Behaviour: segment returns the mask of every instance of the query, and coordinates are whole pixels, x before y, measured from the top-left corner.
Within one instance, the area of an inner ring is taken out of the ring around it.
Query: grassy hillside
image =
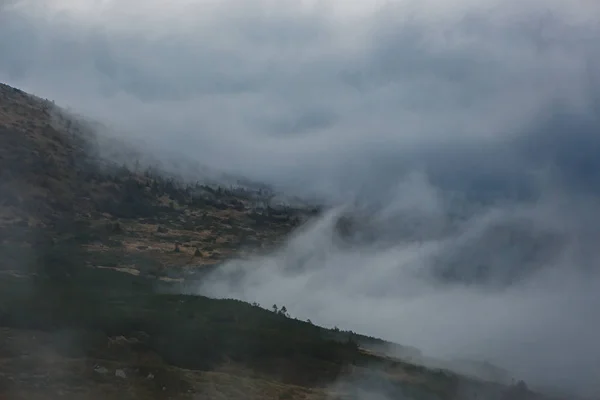
[[[96,399],[100,398],[215,399],[370,399],[377,393],[385,398],[438,399],[541,399],[521,385],[510,387],[481,382],[440,370],[431,370],[369,351],[387,345],[382,341],[353,333],[329,330],[236,300],[220,300],[178,294],[177,287],[192,273],[195,279],[227,258],[264,250],[281,242],[293,228],[319,210],[262,207],[270,194],[263,189],[224,188],[202,182],[187,184],[157,170],[141,167],[135,161],[127,165],[107,161],[98,150],[98,140],[91,125],[72,118],[51,103],[5,85],[0,85],[0,399]]]

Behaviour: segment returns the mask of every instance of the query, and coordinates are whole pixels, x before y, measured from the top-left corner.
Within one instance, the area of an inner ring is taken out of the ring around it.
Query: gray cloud
[[[224,270],[242,268],[252,271],[236,286],[220,275],[201,290],[217,296],[230,295],[263,302],[284,302],[296,315],[416,345],[435,356],[488,358],[539,384],[553,384],[586,393],[592,392],[600,358],[592,335],[599,327],[591,306],[598,301],[597,253],[600,129],[599,9],[596,2],[522,1],[397,1],[370,5],[331,0],[324,2],[226,1],[175,2],[168,7],[157,1],[48,1],[44,6],[25,0],[0,4],[0,42],[0,79],[106,123],[116,134],[143,145],[158,158],[174,155],[269,183],[294,194],[315,195],[334,204],[352,204],[360,209],[365,221],[351,245],[336,238],[332,216],[304,229],[281,250],[266,258],[229,264]]]
[[[598,59],[594,44],[597,27],[553,3],[539,10],[537,2],[507,3],[492,13],[489,8],[500,3],[485,3],[488,7],[474,7],[466,1],[449,7],[429,1],[440,13],[412,2],[395,2],[383,9],[368,10],[354,23],[342,3],[312,7],[257,0],[252,7],[233,1],[218,6],[208,2],[163,8],[153,3],[105,2],[103,7],[86,1],[58,12],[58,5],[70,3],[53,1],[44,9],[33,8],[32,3],[20,2],[21,7],[6,7],[1,15],[3,35],[14,39],[2,43],[0,69],[6,81],[51,98],[120,128],[162,149],[167,146],[212,165],[282,185],[311,189],[327,196],[354,193],[374,176],[385,186],[393,185],[404,170],[424,165],[448,176],[449,169],[472,180],[490,182],[504,179],[504,169],[524,170],[515,166],[513,147],[497,154],[499,144],[512,135],[531,137],[542,130],[553,105],[563,114],[588,114],[594,106],[589,82],[596,70],[589,66]],[[134,9],[139,14],[133,19],[127,18]]]
[[[200,285],[197,292],[218,297],[234,297],[266,305],[283,304],[298,318],[376,335],[404,344],[417,346],[427,355],[451,360],[466,358],[489,361],[509,370],[517,378],[525,379],[535,387],[547,390],[554,387],[590,396],[598,391],[596,376],[600,370],[595,335],[600,326],[595,310],[600,282],[595,244],[599,236],[596,229],[586,231],[587,222],[550,200],[532,204],[488,209],[446,229],[437,229],[446,223],[447,215],[427,213],[414,221],[423,224],[424,231],[406,224],[390,225],[386,214],[371,216],[374,241],[362,241],[360,236],[349,244],[336,233],[338,210],[298,232],[282,249],[269,256],[248,260],[237,260],[227,263]],[[393,213],[394,217],[414,216],[412,204],[407,202]],[[568,207],[584,207],[582,203],[571,202]],[[598,210],[585,207],[587,212]]]

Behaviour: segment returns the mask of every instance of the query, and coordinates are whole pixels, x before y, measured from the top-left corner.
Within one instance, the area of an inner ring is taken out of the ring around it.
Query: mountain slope
[[[164,269],[170,266],[215,264],[245,246],[257,247],[278,241],[307,215],[304,210],[263,210],[257,206],[265,201],[264,192],[237,188],[223,188],[201,183],[185,184],[163,174],[155,168],[128,167],[102,157],[98,142],[105,139],[96,135],[89,123],[72,119],[51,103],[6,86],[0,86],[0,178],[0,228],[8,240],[18,232],[35,231],[35,240],[50,242],[61,236],[62,231],[85,230],[89,237],[85,240],[86,251],[96,253],[99,259],[90,262],[132,266],[137,258],[152,259],[157,269]],[[123,148],[119,142],[112,146]]]
[[[202,272],[228,258],[274,246],[315,210],[262,207],[269,195],[259,189],[223,188],[203,183],[185,184],[153,168],[119,164],[103,158],[93,126],[72,117],[49,102],[1,84],[0,99],[0,396],[17,399],[76,398],[226,398],[297,399],[360,398],[463,399],[541,399],[522,385],[511,387],[477,381],[439,369],[428,369],[366,350],[370,342],[385,348],[387,343],[352,333],[326,329],[244,302],[180,295],[180,281],[202,278]]]

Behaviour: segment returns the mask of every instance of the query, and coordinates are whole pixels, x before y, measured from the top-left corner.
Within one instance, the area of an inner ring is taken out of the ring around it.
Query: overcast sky
[[[342,249],[330,240],[332,222],[325,219],[272,256],[249,263],[234,262],[229,268],[252,267],[259,272],[235,289],[218,277],[208,293],[286,304],[291,312],[327,324],[336,324],[416,345],[436,355],[475,354],[506,366],[535,382],[591,392],[600,374],[600,348],[592,334],[600,329],[600,322],[591,305],[599,302],[600,281],[594,273],[597,257],[600,175],[600,3],[593,0],[391,0],[387,1],[147,0],[3,0],[0,13],[0,80],[104,122],[129,139],[151,146],[156,155],[177,153],[215,168],[273,184],[294,194],[317,195],[339,204],[359,199],[383,207],[374,219],[378,236],[387,238],[385,251],[364,244]],[[432,275],[464,264],[469,277],[480,263],[494,266],[484,285],[440,287]],[[496,227],[526,232],[518,244],[497,244]],[[308,260],[314,269],[291,279],[285,269]],[[511,279],[524,264],[538,272],[513,284]],[[460,226],[446,229],[451,208],[453,215],[466,213]],[[415,225],[402,224],[407,213],[416,217]],[[453,259],[453,265],[438,267],[439,259]],[[530,248],[555,251],[531,256]],[[434,271],[425,277],[414,270]]]
[[[493,174],[494,184],[507,184],[506,174],[539,169],[562,156],[566,168],[597,167],[598,139],[590,133],[597,127],[599,51],[596,41],[600,25],[600,6],[594,1],[421,1],[218,1],[115,1],[67,0],[29,1],[5,0],[0,16],[0,41],[0,79],[97,118],[161,149],[173,149],[215,167],[281,185],[340,196],[352,194],[376,177],[382,187],[391,184],[411,168],[434,170],[449,183],[454,176]],[[587,158],[575,161],[577,142],[559,156],[564,140],[586,141]],[[544,133],[558,125],[566,125],[552,136]],[[528,161],[532,152],[537,157],[536,164]]]

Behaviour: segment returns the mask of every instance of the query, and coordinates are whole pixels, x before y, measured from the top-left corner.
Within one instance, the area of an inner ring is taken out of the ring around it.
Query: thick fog
[[[0,5],[0,80],[97,119],[131,141],[143,144],[157,157],[167,154],[198,161],[212,168],[271,184],[293,195],[316,196],[339,207],[298,231],[283,248],[261,259],[230,262],[198,290],[217,297],[237,297],[265,305],[284,304],[294,316],[415,346],[434,357],[488,359],[535,385],[552,386],[588,394],[599,393],[600,348],[598,344],[600,288],[597,245],[600,239],[600,46],[600,6],[594,1],[411,0],[358,2],[335,1],[161,1],[13,0]],[[233,279],[228,272],[244,270]]]

